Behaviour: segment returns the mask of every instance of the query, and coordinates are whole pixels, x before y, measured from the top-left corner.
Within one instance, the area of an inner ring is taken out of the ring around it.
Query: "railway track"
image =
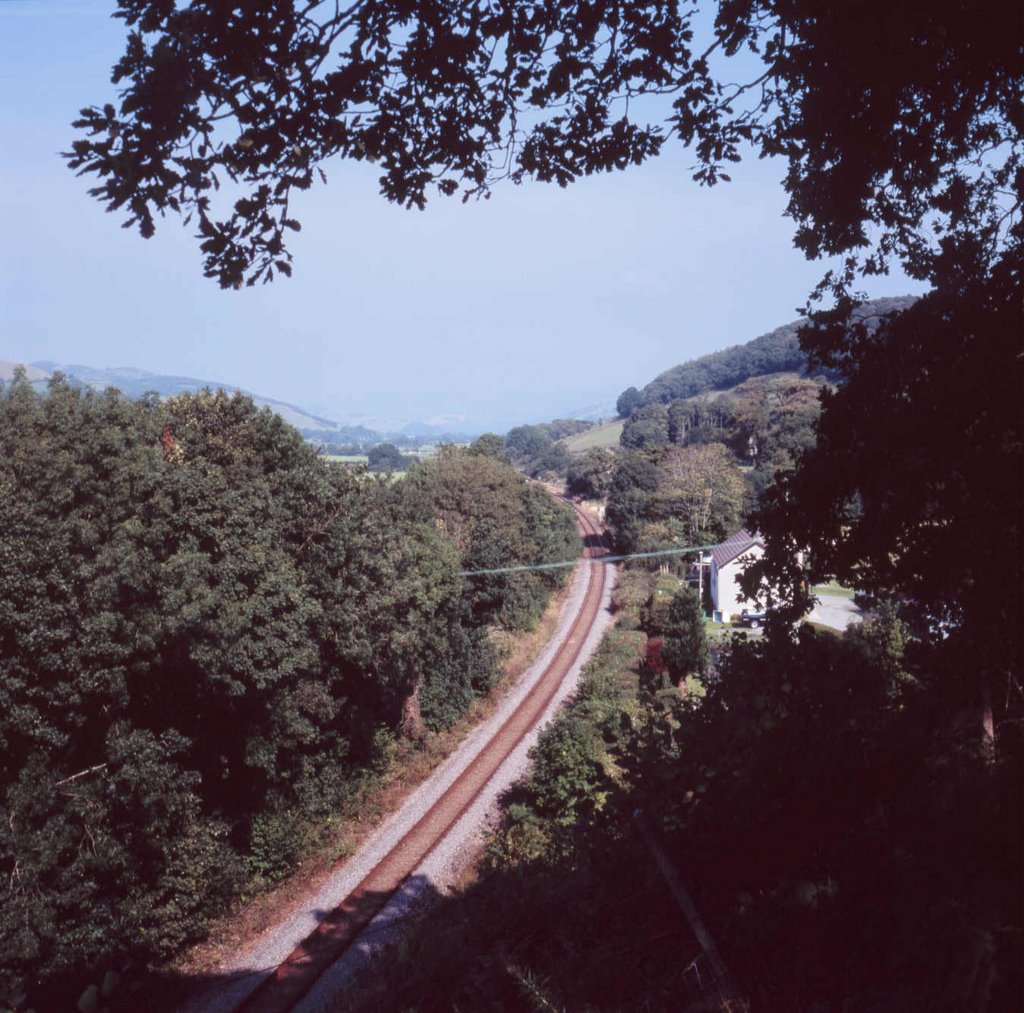
[[[582,604],[556,654],[507,720],[484,745],[468,765],[411,829],[394,845],[337,907],[327,913],[317,927],[235,1009],[240,1013],[287,1013],[295,1008],[323,974],[348,949],[429,854],[440,843],[470,807],[505,760],[542,717],[577,660],[599,613],[604,589],[603,566],[590,561]],[[572,503],[584,544],[583,560],[595,560],[608,553],[604,536],[594,519]]]

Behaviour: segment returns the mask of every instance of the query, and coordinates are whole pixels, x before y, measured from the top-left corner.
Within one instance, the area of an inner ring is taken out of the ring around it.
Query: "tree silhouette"
[[[730,178],[724,170],[747,150],[784,157],[797,245],[811,257],[842,253],[845,261],[825,281],[845,290],[859,270],[876,275],[897,258],[917,277],[928,277],[933,261],[948,244],[975,239],[995,252],[1020,223],[1009,212],[1019,204],[1021,44],[998,1],[851,5],[835,0],[721,0],[712,2],[440,2],[416,6],[379,0],[342,6],[320,0],[253,0],[241,6],[201,0],[119,0],[117,13],[129,31],[125,54],[113,70],[121,105],[83,108],[69,156],[71,167],[99,177],[92,194],[151,236],[157,216],[173,210],[196,222],[207,273],[226,287],[291,273],[286,234],[300,227],[289,208],[292,191],[310,187],[332,158],[377,161],[381,193],[390,201],[421,208],[431,193],[483,196],[500,178],[535,178],[565,185],[582,176],[641,163],[677,141],[692,147],[695,180],[708,185]],[[716,16],[708,38],[697,42],[694,23],[711,12]],[[743,79],[730,60],[740,54],[761,64]],[[652,95],[669,97],[656,111],[642,99]]]

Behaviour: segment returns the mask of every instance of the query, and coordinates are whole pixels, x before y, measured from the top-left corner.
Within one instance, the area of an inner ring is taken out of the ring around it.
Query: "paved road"
[[[821,624],[842,631],[854,624],[862,621],[863,615],[852,599],[847,597],[822,593],[817,595],[819,601],[807,617],[809,621]]]

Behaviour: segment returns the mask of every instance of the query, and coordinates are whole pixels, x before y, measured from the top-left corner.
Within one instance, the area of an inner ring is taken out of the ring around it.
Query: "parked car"
[[[768,614],[767,610],[753,611],[744,609],[735,624],[753,629],[758,629],[764,625]]]

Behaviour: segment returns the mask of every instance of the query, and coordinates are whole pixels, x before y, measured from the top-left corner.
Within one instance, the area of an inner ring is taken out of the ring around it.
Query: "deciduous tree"
[[[660,463],[658,488],[655,499],[655,513],[662,518],[675,517],[682,520],[686,539],[692,544],[723,538],[738,527],[743,499],[743,481],[733,456],[723,444],[712,443],[698,446],[670,448]]]
[[[636,409],[625,423],[620,439],[622,446],[631,449],[637,450],[662,446],[669,442],[669,418],[667,406],[656,402]]]
[[[385,442],[372,447],[368,452],[368,462],[369,470],[375,472],[403,472],[410,466],[410,458],[405,455],[393,444]]]
[[[623,391],[617,400],[616,409],[618,416],[623,419],[628,419],[634,410],[639,407],[644,403],[643,397],[636,387],[632,386]]]
[[[291,426],[242,395],[204,392],[159,401],[77,389],[55,375],[45,396],[19,378],[0,395],[0,801],[0,873],[10,888],[0,894],[0,988],[16,981],[71,985],[131,956],[143,964],[162,962],[201,933],[238,881],[243,866],[278,874],[296,854],[297,824],[336,809],[373,758],[375,732],[421,721],[436,728],[452,722],[494,676],[496,657],[465,596],[457,551],[436,528],[434,512],[409,510],[389,484],[355,476],[323,460]],[[530,500],[518,503],[533,552],[554,554],[557,531],[572,528],[542,491],[528,489]],[[67,1008],[66,995],[46,992],[37,1008]],[[528,605],[538,610],[552,582],[538,581]]]
[[[611,475],[615,462],[614,456],[610,451],[600,448],[591,448],[581,455],[573,459],[567,469],[567,488],[571,495],[577,495],[593,499],[602,499],[608,491]]]

